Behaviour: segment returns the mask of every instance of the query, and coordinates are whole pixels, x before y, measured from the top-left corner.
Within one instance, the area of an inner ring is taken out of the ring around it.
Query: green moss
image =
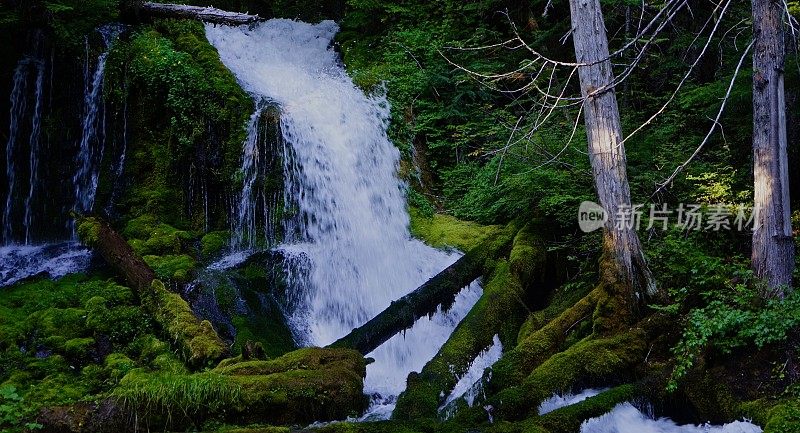
[[[414,419],[422,417],[436,417],[438,408],[444,398],[467,370],[477,355],[492,344],[494,335],[497,335],[507,348],[515,344],[519,326],[525,318],[526,309],[522,300],[524,295],[520,282],[511,272],[509,263],[501,259],[496,265],[493,274],[484,288],[482,296],[458,326],[435,356],[423,368],[419,374],[412,374],[409,378],[406,390],[399,397],[393,417],[397,419]]]
[[[85,321],[86,311],[78,308],[49,308],[34,312],[28,318],[28,324],[32,327],[33,331],[41,335],[59,335],[69,339],[78,337],[86,333]]]
[[[123,378],[113,395],[144,418],[168,417],[177,419],[187,417],[196,423],[212,417],[232,418],[238,421],[288,423],[341,418],[361,411],[364,404],[362,392],[365,363],[362,356],[356,352],[344,349],[328,349],[311,348],[293,352],[271,361],[252,361],[219,368],[204,373],[186,374],[131,372]]]
[[[597,288],[572,306],[562,312],[558,316],[536,331],[529,334],[492,367],[492,379],[489,384],[491,390],[495,392],[520,383],[531,371],[543,363],[561,347],[580,322],[590,319],[600,293]]]
[[[550,357],[534,370],[518,385],[507,388],[489,400],[498,410],[498,414],[501,418],[510,419],[524,417],[529,414],[545,399],[553,393],[571,390],[576,383],[596,384],[623,379],[632,373],[632,369],[644,359],[647,349],[644,331],[637,329],[634,329],[609,338],[588,338]]]
[[[120,353],[112,353],[105,358],[104,365],[106,372],[111,379],[115,382],[117,382],[128,373],[133,370],[136,366],[134,361],[124,354]]]
[[[99,239],[99,235],[101,226],[98,220],[93,217],[81,217],[78,221],[77,232],[79,237],[84,244],[88,246],[94,246]]]
[[[794,400],[775,405],[769,412],[767,421],[764,427],[764,433],[791,433],[800,431],[800,402]]]
[[[159,278],[167,280],[172,280],[178,282],[186,282],[190,281],[193,272],[197,264],[193,257],[186,254],[168,255],[160,256],[148,255],[141,258],[151,267]]]
[[[166,333],[176,344],[187,361],[194,365],[202,365],[216,361],[227,353],[227,348],[208,321],[201,321],[196,317],[187,303],[178,294],[169,292],[160,280],[154,280],[151,286],[151,291],[145,295],[143,300],[151,311],[155,320],[161,325]]]
[[[539,224],[535,223],[528,223],[519,231],[515,237],[512,249],[509,255],[509,261],[512,271],[517,277],[525,288],[529,289],[534,283],[543,281],[545,275],[546,257],[546,249],[540,234],[537,232],[541,229]],[[539,296],[543,295],[539,292]]]
[[[413,235],[430,245],[439,248],[456,248],[463,251],[467,251],[476,246],[484,240],[496,234],[501,228],[500,226],[485,226],[472,222],[462,221],[448,215],[436,214],[430,217],[424,216],[416,208],[410,208],[409,212],[411,219],[411,231]]]
[[[312,347],[299,349],[272,360],[259,360],[235,362],[228,360],[223,361],[212,371],[226,375],[266,375],[298,369],[311,370],[338,367],[358,372],[365,376],[365,362],[362,355],[357,352],[347,349],[319,348]]]
[[[230,235],[228,231],[215,231],[205,234],[201,239],[201,251],[204,257],[208,258],[219,255],[229,244]]]
[[[194,237],[189,232],[177,229],[170,225],[158,221],[157,217],[149,214],[146,214],[128,221],[122,233],[137,254],[142,256],[151,255],[157,255],[180,254],[184,249],[184,244]]]
[[[84,338],[77,338],[71,339],[65,342],[63,347],[66,354],[74,359],[85,359],[88,355],[89,352],[95,344],[94,338],[88,337]]]

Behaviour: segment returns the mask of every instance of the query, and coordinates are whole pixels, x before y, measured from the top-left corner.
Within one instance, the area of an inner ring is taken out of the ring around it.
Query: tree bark
[[[235,26],[239,25],[250,24],[265,20],[257,15],[252,15],[226,11],[210,7],[160,3],[145,2],[140,5],[136,11],[138,16],[146,16],[160,18],[194,19],[209,23]]]
[[[634,227],[630,227],[619,213],[631,208],[630,193],[626,170],[626,156],[624,146],[620,144],[622,136],[618,105],[613,85],[613,73],[609,56],[608,41],[599,0],[570,0],[572,34],[577,62],[584,64],[578,70],[582,94],[585,99],[583,107],[589,154],[596,188],[600,202],[608,217],[604,229],[604,252],[611,257],[616,267],[615,271],[622,283],[633,291],[634,300],[640,302],[656,294],[656,287],[643,253],[641,244]]]
[[[494,239],[483,242],[471,250],[455,262],[412,292],[391,303],[387,308],[363,325],[353,330],[347,335],[332,343],[329,347],[343,347],[352,348],[366,355],[395,335],[411,327],[421,317],[435,313],[440,305],[444,311],[450,308],[458,292],[483,274],[485,261],[507,251],[513,240],[515,231],[507,229]]]
[[[752,264],[755,274],[766,282],[767,290],[765,295],[783,297],[786,290],[791,290],[794,264],[794,247],[791,226],[784,86],[784,66],[785,52],[783,28],[783,4],[775,0],[752,0],[752,6],[755,46],[753,57],[753,147],[754,169],[754,227],[752,243]]]

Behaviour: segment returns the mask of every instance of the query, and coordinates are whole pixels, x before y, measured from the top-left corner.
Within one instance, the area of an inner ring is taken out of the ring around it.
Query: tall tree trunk
[[[794,261],[794,247],[791,228],[784,85],[784,65],[785,53],[783,27],[783,4],[776,0],[752,0],[752,6],[755,46],[753,57],[753,144],[754,166],[754,210],[757,216],[754,221],[752,253],[752,264],[756,275],[765,280],[768,289],[765,295],[783,297],[785,288],[791,289]]]
[[[648,296],[656,295],[655,284],[643,253],[641,244],[634,228],[620,220],[619,212],[629,208],[631,203],[629,186],[626,171],[626,158],[624,146],[620,145],[622,136],[618,105],[613,86],[605,88],[613,82],[612,66],[609,57],[608,41],[599,0],[570,0],[572,34],[577,62],[587,64],[578,68],[582,95],[586,99],[583,106],[589,153],[596,188],[601,205],[609,216],[604,229],[604,252],[616,268],[616,276],[633,291],[637,302],[641,302]]]

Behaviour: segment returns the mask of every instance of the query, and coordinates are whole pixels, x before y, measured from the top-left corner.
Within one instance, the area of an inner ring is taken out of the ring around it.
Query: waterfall
[[[24,244],[31,244],[32,234],[34,195],[38,186],[41,126],[43,108],[45,64],[42,54],[43,40],[40,32],[34,32],[32,53],[23,57],[14,69],[12,89],[10,100],[10,112],[9,133],[6,145],[6,173],[7,187],[5,205],[3,212],[2,244],[9,244],[22,240]],[[17,154],[28,150],[28,194],[18,191],[18,177],[23,174],[17,164]],[[24,233],[16,233],[14,221],[18,221],[21,216]],[[28,148],[23,148],[26,132]],[[22,210],[15,208],[19,204],[23,204]],[[33,75],[33,86],[29,81]]]
[[[104,26],[98,29],[103,39],[104,49],[97,58],[94,71],[90,74],[89,61],[89,48],[88,37],[85,42],[86,51],[84,101],[84,109],[82,121],[82,134],[76,159],[77,169],[73,177],[75,196],[74,210],[82,213],[90,212],[93,207],[99,179],[100,167],[105,146],[105,116],[102,93],[106,61],[113,42],[122,30],[121,26],[113,24]]]
[[[17,147],[17,136],[19,135],[20,125],[26,113],[26,94],[29,59],[23,58],[18,64],[14,71],[13,80],[13,85],[10,100],[11,105],[10,116],[10,126],[9,137],[6,146],[6,167],[7,187],[6,200],[3,215],[3,243],[6,244],[13,242],[13,220],[12,220],[14,200],[14,192],[16,184],[16,172],[14,155]]]
[[[293,301],[289,321],[298,342],[310,345],[325,345],[346,334],[456,260],[459,255],[431,248],[410,237],[403,184],[397,177],[400,154],[386,136],[390,108],[384,95],[367,97],[351,81],[330,44],[339,27],[330,20],[315,25],[276,18],[254,27],[205,26],[208,39],[218,50],[222,60],[256,101],[267,100],[276,103],[281,112],[280,129],[283,138],[284,210],[284,243],[279,247],[287,258],[289,295]],[[373,412],[380,417],[390,415],[395,396],[403,390],[407,374],[432,358],[481,293],[475,283],[460,293],[451,309],[420,320],[404,334],[397,335],[368,355],[376,360],[368,366],[364,390],[374,398]],[[251,120],[243,167],[248,164],[248,151],[260,111]],[[240,200],[240,215],[247,214]]]
[[[43,92],[44,72],[44,62],[39,60],[36,64],[36,74],[34,96],[35,103],[33,111],[31,130],[29,140],[30,153],[29,154],[30,169],[29,176],[29,191],[25,201],[25,212],[24,216],[25,236],[25,244],[30,244],[31,240],[31,232],[33,224],[33,214],[32,207],[34,194],[39,183],[38,178],[38,165],[40,150],[40,142]]]

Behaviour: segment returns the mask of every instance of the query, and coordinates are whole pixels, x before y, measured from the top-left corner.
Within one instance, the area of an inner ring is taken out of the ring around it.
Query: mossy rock
[[[522,339],[516,347],[506,353],[492,368],[492,377],[489,383],[489,390],[493,393],[518,384],[534,369],[540,365],[560,349],[577,325],[581,322],[590,319],[600,293],[598,289],[595,289],[572,306],[563,311],[541,328]]]
[[[613,388],[575,404],[560,408],[535,419],[535,422],[551,433],[573,433],[579,431],[581,425],[585,420],[603,415],[611,411],[617,404],[632,400],[638,397],[640,393],[636,386],[632,384],[625,384]]]
[[[162,256],[148,255],[142,257],[145,262],[150,266],[159,278],[166,280],[170,280],[181,283],[189,282],[196,266],[196,262],[193,257],[186,254],[178,255],[166,255]]]
[[[348,369],[366,374],[364,359],[362,355],[355,351],[344,349],[318,348],[313,347],[297,349],[273,360],[242,360],[238,362],[231,362],[231,360],[224,360],[213,371],[220,374],[245,376],[254,375],[266,375],[293,370],[313,370],[337,367]]]
[[[63,347],[65,354],[72,358],[81,360],[87,358],[94,345],[96,344],[95,339],[90,337],[84,338],[76,338],[68,340],[64,343]]]
[[[526,289],[530,289],[537,283],[541,284],[545,279],[547,261],[546,246],[539,231],[542,230],[541,225],[536,222],[529,222],[517,233],[514,239],[513,246],[509,256],[509,261],[512,271]],[[539,297],[544,298],[540,292]]]
[[[229,246],[230,238],[230,232],[226,231],[213,231],[205,234],[201,239],[201,252],[204,258],[214,257],[219,255]]]

